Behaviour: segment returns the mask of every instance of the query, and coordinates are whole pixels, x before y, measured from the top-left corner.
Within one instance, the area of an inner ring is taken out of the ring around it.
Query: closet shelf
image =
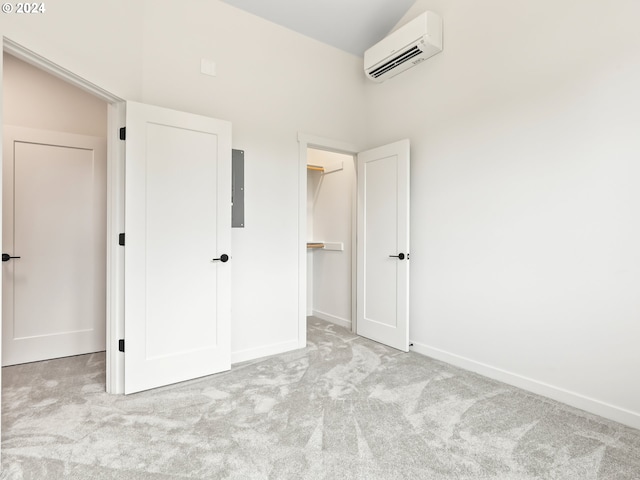
[[[337,251],[344,251],[344,244],[341,242],[307,242],[307,249],[317,249]]]

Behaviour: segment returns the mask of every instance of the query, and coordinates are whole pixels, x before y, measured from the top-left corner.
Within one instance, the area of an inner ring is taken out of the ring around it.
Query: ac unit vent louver
[[[364,69],[367,76],[373,81],[381,82],[398,74],[442,51],[442,18],[433,12],[425,12],[393,32],[385,38],[367,50],[364,55]]]
[[[393,69],[405,62],[422,53],[422,52],[416,45],[409,50],[401,54],[379,67],[369,72],[369,76],[370,75],[376,78]]]

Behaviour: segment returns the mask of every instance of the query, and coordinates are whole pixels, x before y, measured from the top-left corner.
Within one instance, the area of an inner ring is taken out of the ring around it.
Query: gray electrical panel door
[[[244,228],[244,151],[233,149],[232,152],[232,227],[239,228]]]

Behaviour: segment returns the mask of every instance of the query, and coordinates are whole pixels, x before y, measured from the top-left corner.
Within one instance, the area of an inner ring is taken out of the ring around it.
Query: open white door
[[[231,128],[230,122],[128,101],[126,114],[125,269],[125,394],[132,393],[220,372],[230,368],[230,271],[231,219]]]
[[[373,149],[358,154],[357,303],[357,334],[403,351],[409,351],[409,203],[410,143],[408,139]]]

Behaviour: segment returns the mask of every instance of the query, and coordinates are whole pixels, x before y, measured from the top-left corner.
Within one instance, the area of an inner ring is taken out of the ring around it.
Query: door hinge
[[[126,140],[126,127],[121,127],[119,131],[119,139],[123,141]]]
[[[118,242],[120,246],[125,246],[125,233],[120,233],[118,237]]]
[[[119,352],[125,352],[125,340],[123,339],[119,339],[119,341],[118,348]]]

